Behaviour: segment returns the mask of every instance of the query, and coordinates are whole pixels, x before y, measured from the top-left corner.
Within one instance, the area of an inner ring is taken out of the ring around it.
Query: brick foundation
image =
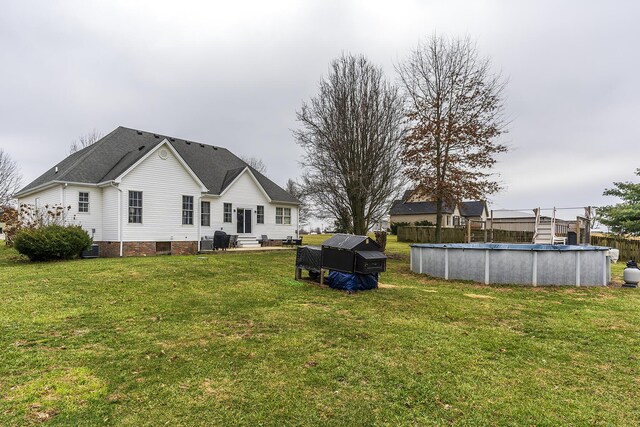
[[[174,255],[192,255],[197,253],[198,249],[198,241],[173,241],[171,245],[171,253]]]
[[[123,242],[123,256],[156,256],[156,242]],[[171,254],[176,255],[189,255],[197,253],[198,246],[198,242],[194,241],[173,241],[171,244]],[[99,245],[101,257],[119,257],[120,253],[120,242],[110,242],[105,241],[101,242],[93,242]]]
[[[99,253],[100,257],[119,257],[120,243],[118,242],[110,242],[102,241],[93,243],[98,244],[99,248]]]

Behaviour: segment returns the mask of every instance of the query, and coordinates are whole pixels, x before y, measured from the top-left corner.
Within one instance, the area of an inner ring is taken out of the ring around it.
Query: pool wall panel
[[[412,271],[442,278],[458,280],[471,280],[482,283],[511,284],[599,286],[607,285],[610,280],[610,262],[607,248],[601,247],[495,244],[411,244],[411,267]]]

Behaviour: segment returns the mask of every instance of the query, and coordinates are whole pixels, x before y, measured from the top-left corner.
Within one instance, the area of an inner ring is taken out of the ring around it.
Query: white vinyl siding
[[[103,189],[95,187],[68,184],[67,186],[59,185],[50,188],[30,195],[26,197],[20,198],[19,203],[35,205],[38,198],[40,207],[59,205],[65,207],[65,224],[70,225],[80,225],[95,241],[99,241],[103,239],[103,228],[102,197]],[[89,212],[80,212],[80,208],[79,204],[80,200],[79,193],[86,193],[90,202]]]
[[[297,209],[295,205],[287,206],[283,204],[271,203],[262,190],[251,176],[245,171],[227,190],[222,197],[204,196],[203,200],[211,202],[211,227],[201,227],[201,235],[212,235],[217,229],[233,235],[237,234],[237,219],[235,213],[232,214],[232,223],[223,223],[223,215],[224,203],[230,203],[233,209],[252,209],[252,230],[251,235],[259,238],[262,235],[266,235],[270,238],[277,239],[283,239],[289,236],[295,236],[297,216]],[[280,207],[286,207],[291,210],[291,225],[275,225],[276,205]],[[258,223],[258,206],[264,206],[264,224]]]
[[[102,189],[102,229],[103,231],[101,240],[108,241],[119,241],[118,230],[119,226],[118,223],[123,221],[123,220],[118,214],[118,209],[119,203],[126,203],[125,196],[120,200],[121,194],[119,190],[111,186],[109,186]],[[94,212],[95,210],[95,198],[93,198],[94,202]],[[124,221],[127,219],[125,216]]]
[[[123,223],[123,241],[198,241],[198,227],[186,227],[182,225],[182,195],[192,195],[196,201],[201,192],[200,186],[168,148],[168,155],[166,159],[161,159],[157,151],[152,154],[121,179],[120,187],[124,193],[124,202],[122,207]],[[143,224],[128,224],[127,202],[129,190],[142,191],[143,195]],[[200,216],[199,203],[194,203],[194,218]]]

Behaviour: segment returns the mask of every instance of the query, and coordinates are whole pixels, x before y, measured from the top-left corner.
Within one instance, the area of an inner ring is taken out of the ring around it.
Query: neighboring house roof
[[[390,215],[401,215],[424,214],[436,214],[436,202],[405,202],[401,200],[394,201],[390,210]],[[454,212],[454,208],[445,205],[442,209],[442,214],[451,214]]]
[[[95,184],[113,181],[166,139],[194,173],[208,189],[208,194],[219,195],[248,167],[265,192],[273,202],[300,203],[297,199],[225,148],[123,127],[119,127],[93,144],[67,157],[22,189],[17,196],[50,183],[59,182],[86,183]]]
[[[486,202],[482,200],[476,201],[464,201],[459,204],[460,213],[464,217],[481,217],[486,210]]]

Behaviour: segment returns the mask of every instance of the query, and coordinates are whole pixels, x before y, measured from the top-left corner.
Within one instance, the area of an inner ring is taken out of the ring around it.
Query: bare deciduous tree
[[[94,129],[92,131],[80,136],[70,144],[69,153],[70,155],[78,151],[91,145],[103,137],[102,133]]]
[[[256,157],[250,156],[240,156],[241,159],[251,167],[259,172],[265,176],[267,172],[267,168],[262,159]]]
[[[397,67],[407,100],[408,118],[412,126],[404,141],[403,160],[408,178],[416,185],[416,194],[436,202],[437,211],[436,232],[436,241],[441,242],[442,210],[444,205],[452,205],[464,199],[481,199],[500,190],[499,184],[492,179],[491,168],[496,162],[495,155],[507,151],[507,147],[495,141],[506,130],[503,119],[503,91],[505,83],[501,76],[492,72],[489,59],[479,57],[474,43],[469,39],[450,39],[434,36],[424,44],[420,44],[407,61]]]
[[[304,192],[302,186],[292,179],[288,179],[285,185],[285,190],[290,194],[299,200],[301,203],[298,207],[298,221],[300,226],[304,226],[308,224],[310,219],[309,210],[306,194]]]
[[[305,193],[319,210],[318,217],[324,217],[328,213],[347,226],[347,231],[359,234],[366,234],[371,224],[377,222],[398,192],[402,178],[402,168],[399,158],[401,142],[404,135],[402,99],[397,88],[385,81],[382,70],[372,64],[363,56],[344,55],[331,63],[328,76],[320,81],[318,94],[302,106],[296,117],[302,128],[293,132],[294,136],[305,151],[302,163],[305,168],[303,179]]]
[[[16,162],[2,149],[0,149],[0,206],[8,205],[11,201],[15,193],[19,190],[22,178]]]

